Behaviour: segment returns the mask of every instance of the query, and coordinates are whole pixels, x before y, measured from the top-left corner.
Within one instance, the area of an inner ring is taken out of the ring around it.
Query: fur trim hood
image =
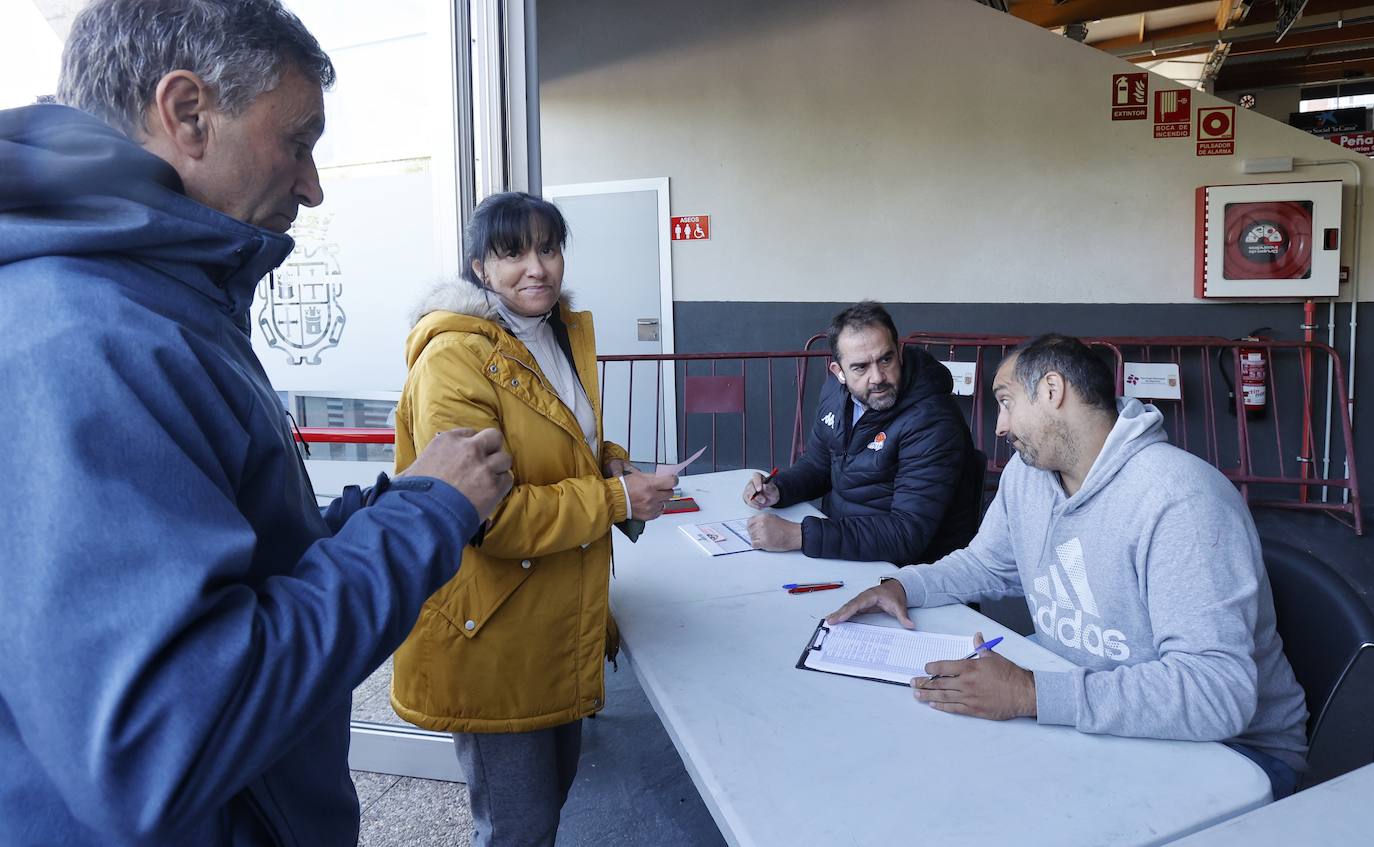
[[[432,312],[445,311],[494,322],[498,320],[498,314],[496,295],[462,278],[436,282],[418,301],[408,316],[412,329],[423,318]],[[565,314],[570,313],[573,308],[572,292],[564,286],[559,301]]]

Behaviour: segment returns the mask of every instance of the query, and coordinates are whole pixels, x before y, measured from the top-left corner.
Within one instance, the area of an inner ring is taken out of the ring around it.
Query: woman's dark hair
[[[473,261],[484,262],[488,256],[494,254],[498,256],[523,253],[534,245],[542,249],[554,247],[564,248],[567,238],[567,223],[558,208],[550,202],[523,192],[507,192],[486,197],[476,208],[467,226],[462,277],[473,284],[481,286],[482,282],[472,270]]]
[[[1022,382],[1029,397],[1033,403],[1039,383],[1049,371],[1057,372],[1074,388],[1089,407],[1108,413],[1116,413],[1114,373],[1106,362],[1077,338],[1051,332],[1024,343],[1013,350],[1011,354],[1017,356],[1013,370],[1014,376]]]

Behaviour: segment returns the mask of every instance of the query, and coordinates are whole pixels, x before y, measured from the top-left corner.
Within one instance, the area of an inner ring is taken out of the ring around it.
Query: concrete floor
[[[600,847],[715,847],[725,843],[653,709],[645,697],[626,658],[621,658],[618,673],[607,667],[607,706],[596,719],[583,721],[583,752],[578,775],[564,810],[558,834],[559,845],[596,845]],[[407,778],[356,771],[352,774],[362,808],[360,847],[452,847],[471,843],[472,819],[464,784]],[[354,693],[354,718],[397,723],[386,699],[390,670],[389,662]]]

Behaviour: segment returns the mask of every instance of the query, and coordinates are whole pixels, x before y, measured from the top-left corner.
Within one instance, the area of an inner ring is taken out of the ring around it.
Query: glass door
[[[316,36],[336,65],[339,80],[325,98],[327,130],[315,152],[326,202],[314,209],[303,209],[292,231],[297,248],[273,277],[260,285],[253,313],[255,350],[301,427],[385,427],[406,375],[401,351],[409,326],[407,312],[435,280],[459,276],[463,220],[482,196],[511,188],[538,191],[538,165],[530,166],[529,149],[537,149],[537,96],[526,96],[526,79],[538,79],[531,59],[533,0],[396,0],[380,5],[368,0],[284,0]],[[416,728],[397,717],[390,707],[390,660],[354,691],[350,764],[354,769],[436,779],[460,779],[449,736]],[[367,484],[380,471],[391,471],[390,446],[317,443],[306,465],[324,503],[349,483]]]

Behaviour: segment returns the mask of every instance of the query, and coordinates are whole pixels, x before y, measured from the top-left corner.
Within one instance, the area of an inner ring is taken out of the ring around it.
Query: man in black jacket
[[[837,381],[827,381],[818,405],[814,427],[806,449],[797,463],[768,480],[756,473],[742,492],[745,502],[755,509],[788,505],[822,496],[824,517],[807,517],[799,524],[766,512],[750,519],[749,528],[754,548],[775,551],[801,550],[807,557],[889,561],[896,564],[928,563],[969,544],[979,525],[984,456],[976,450],[960,411],[951,397],[952,379],[946,367],[918,347],[901,348],[893,320],[881,304],[865,300],[842,311],[833,319],[827,335],[835,359],[829,366]]]

